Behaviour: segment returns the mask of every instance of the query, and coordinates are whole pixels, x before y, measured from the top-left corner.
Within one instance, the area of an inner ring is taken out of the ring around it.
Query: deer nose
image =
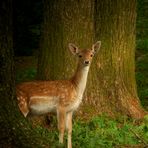
[[[84,61],[85,64],[89,64],[91,62],[89,61]]]

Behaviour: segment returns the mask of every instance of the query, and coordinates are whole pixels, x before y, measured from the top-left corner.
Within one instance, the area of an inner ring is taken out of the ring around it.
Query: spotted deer
[[[86,85],[88,73],[92,59],[95,53],[99,50],[101,45],[101,41],[98,41],[94,44],[93,44],[91,49],[80,50],[78,47],[71,43],[69,43],[69,49],[72,53],[74,55],[79,58],[78,59],[78,65],[75,73],[73,77],[69,80],[65,80],[45,81],[39,81],[25,82],[16,86],[18,87],[16,88],[17,92],[18,105],[20,110],[24,116],[25,117],[28,115],[39,115],[46,114],[53,111],[57,113],[58,126],[59,132],[59,142],[63,144],[63,140],[65,128],[65,126],[68,133],[68,140],[67,144],[68,148],[72,148],[71,136],[72,132],[72,117],[73,113],[78,107],[82,100],[82,98]]]

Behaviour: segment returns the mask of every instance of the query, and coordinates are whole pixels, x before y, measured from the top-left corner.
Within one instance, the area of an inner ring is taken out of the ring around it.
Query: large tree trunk
[[[44,80],[51,79],[49,80],[58,79],[65,79],[71,77],[74,72],[75,67],[76,63],[75,59],[73,58],[71,54],[68,50],[68,43],[72,42],[73,43],[84,48],[89,47],[93,42],[93,17],[92,12],[93,12],[91,0],[81,0],[83,1],[75,0],[76,1],[71,0],[67,1],[68,0],[44,0],[44,16],[43,29],[41,43],[41,49],[39,57],[38,76],[39,79],[46,79]]]
[[[98,107],[100,111],[105,111],[113,113],[119,112],[137,118],[141,118],[145,113],[140,104],[137,94],[135,76],[135,44],[136,10],[136,0],[106,0],[100,1],[102,0],[96,0],[95,9],[95,38],[100,38],[102,41],[102,48],[97,60],[97,71],[96,69],[97,87],[98,88],[94,88],[99,91],[98,96],[95,100]]]
[[[143,116],[144,112],[141,107],[137,96],[134,69],[135,65],[134,61],[135,39],[135,27],[136,11],[135,13],[136,6],[135,1],[125,1],[107,0],[103,1],[83,0],[82,1],[76,0],[75,1],[71,0],[51,0],[53,1],[44,0],[44,19],[41,43],[41,48],[38,65],[38,78],[43,80],[66,79],[70,77],[74,73],[75,65],[76,65],[74,60],[68,52],[67,46],[70,41],[82,48],[91,47],[93,41],[102,40],[102,46],[100,52],[94,59],[89,72],[87,87],[82,105],[82,113],[92,113],[92,114],[105,112],[114,115],[118,113],[122,113],[134,117],[139,118]]]
[[[1,0],[0,3],[0,67],[0,119],[0,146],[1,148],[18,147],[26,147],[32,148],[37,147],[41,147],[43,146],[43,142],[44,141],[40,140],[40,136],[38,135],[32,130],[30,124],[25,121],[23,116],[21,115],[16,103],[15,91],[14,74],[13,52],[12,30],[12,0]]]

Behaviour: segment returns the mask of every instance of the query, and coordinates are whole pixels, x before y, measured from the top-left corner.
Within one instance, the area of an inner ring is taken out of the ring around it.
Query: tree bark
[[[38,78],[41,79],[47,80],[48,79],[52,80],[55,79],[65,79],[71,77],[74,72],[76,64],[76,61],[68,50],[68,43],[72,42],[81,47],[85,48],[90,46],[93,42],[93,17],[92,13],[93,11],[93,7],[91,1],[92,0],[80,0],[82,1],[77,0],[73,1],[74,0],[68,0],[70,1],[65,0],[59,1],[61,0],[44,0],[44,21],[42,27],[41,48],[39,56],[38,69]]]
[[[99,91],[98,96],[95,103],[98,107],[101,112],[105,110],[112,113],[116,113],[119,112],[131,116],[135,118],[140,118],[145,115],[145,111],[142,109],[137,93],[135,77],[135,41],[136,33],[135,35],[136,25],[136,0],[123,0],[119,1],[115,0],[103,0],[105,1],[96,0],[95,5],[95,15],[94,13],[95,21],[95,39],[100,38],[102,41],[102,48],[97,60],[97,68],[96,72],[97,84],[97,88],[94,88]]]
[[[111,115],[115,115],[119,113],[125,114],[136,118],[141,118],[145,113],[140,104],[137,94],[135,78],[135,64],[134,60],[135,44],[136,2],[131,0],[129,1],[106,0],[102,1],[98,0],[81,0],[83,1],[75,0],[76,1],[70,0],[51,0],[53,1],[44,0],[44,21],[42,27],[43,33],[42,31],[41,47],[38,64],[38,79],[46,80],[67,79],[71,77],[75,70],[76,63],[70,54],[68,53],[67,46],[69,42],[75,43],[82,48],[90,48],[93,43],[98,40],[102,40],[102,46],[100,52],[93,60],[90,70],[87,84],[81,109],[79,113],[94,114],[103,113],[105,112]]]
[[[36,147],[43,147],[43,140],[39,140],[40,136],[33,130],[32,130],[30,125],[24,118],[20,113],[20,112],[16,103],[15,90],[14,68],[13,55],[13,50],[12,29],[12,0],[1,0],[0,3],[0,67],[0,119],[0,146],[1,148],[18,147],[27,147],[31,148]]]

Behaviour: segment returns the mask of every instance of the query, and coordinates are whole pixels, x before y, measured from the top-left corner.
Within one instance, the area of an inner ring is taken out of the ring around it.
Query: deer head
[[[78,57],[79,61],[79,65],[84,66],[82,67],[90,66],[93,56],[94,58],[95,53],[99,51],[101,45],[101,41],[98,41],[94,44],[93,44],[91,49],[83,49],[83,50],[78,48],[75,44],[71,43],[69,43],[69,49],[72,53],[74,55]]]

